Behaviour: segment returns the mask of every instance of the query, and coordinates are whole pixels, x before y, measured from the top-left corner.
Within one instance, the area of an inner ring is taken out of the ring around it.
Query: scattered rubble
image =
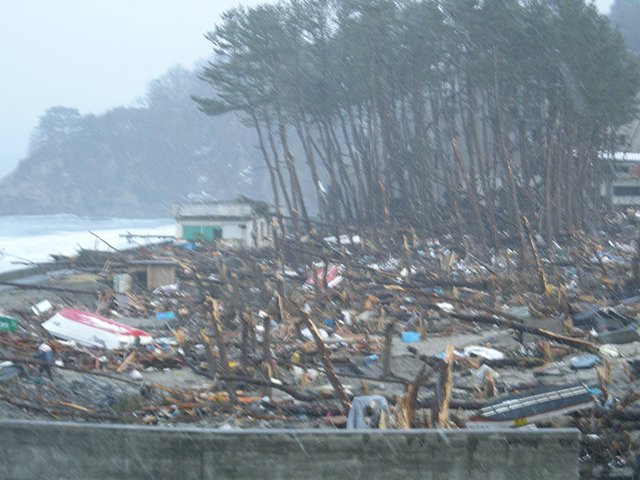
[[[471,248],[472,242],[419,237],[415,232],[401,231],[385,244],[366,233],[324,238],[315,232],[302,238],[276,238],[273,247],[253,252],[210,244],[186,245],[167,243],[112,253],[82,250],[75,258],[60,258],[48,268],[66,268],[65,275],[32,285],[14,281],[0,295],[0,413],[3,417],[128,423],[142,425],[192,424],[221,428],[487,428],[491,424],[518,426],[575,426],[583,432],[582,475],[603,476],[639,467],[636,456],[640,449],[640,351],[638,328],[640,309],[640,262],[636,246],[635,214],[612,216],[606,230],[590,236],[575,231],[562,243],[532,246],[528,264],[507,247],[483,256]],[[152,266],[172,266],[175,283],[148,288]],[[109,339],[96,333],[99,328],[111,328]]]

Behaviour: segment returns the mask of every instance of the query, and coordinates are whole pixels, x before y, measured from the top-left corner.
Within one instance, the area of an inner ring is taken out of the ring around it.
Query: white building
[[[273,236],[272,216],[278,211],[273,207],[263,203],[246,200],[237,200],[224,202],[203,202],[172,205],[171,212],[176,220],[176,237],[190,241],[199,241],[220,242],[236,248],[260,248],[271,245]]]
[[[616,152],[613,156],[606,154],[602,155],[602,158],[612,160],[614,174],[612,178],[609,182],[603,182],[603,194],[609,198],[613,206],[636,206],[640,205],[640,153],[634,153]]]

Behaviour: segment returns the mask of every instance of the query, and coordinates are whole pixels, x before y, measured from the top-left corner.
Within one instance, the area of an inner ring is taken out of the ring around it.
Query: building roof
[[[190,218],[209,219],[223,219],[246,220],[251,219],[257,213],[263,210],[256,207],[259,205],[265,205],[258,202],[252,202],[245,200],[236,200],[234,201],[210,202],[202,202],[179,204],[175,204],[171,206],[171,213],[177,220]],[[275,212],[274,208],[269,206],[267,210]]]

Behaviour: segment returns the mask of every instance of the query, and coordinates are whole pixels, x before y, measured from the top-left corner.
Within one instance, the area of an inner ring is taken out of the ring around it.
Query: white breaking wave
[[[110,250],[106,244],[90,233],[92,232],[114,247],[120,249],[133,245],[122,235],[129,233],[136,235],[175,235],[175,225],[173,219],[91,219],[67,215],[35,215],[31,216],[0,216],[0,272],[22,268],[32,263],[50,262],[52,254],[72,256],[81,249]],[[159,240],[135,238],[134,241],[140,245]]]

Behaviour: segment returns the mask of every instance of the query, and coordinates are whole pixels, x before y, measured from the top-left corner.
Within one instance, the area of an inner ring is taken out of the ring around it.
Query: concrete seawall
[[[116,479],[174,479],[185,480],[236,479],[300,479],[304,480],[345,479],[379,480],[398,479],[466,480],[471,479],[578,479],[579,430],[573,429],[533,430],[450,430],[446,431],[426,430],[392,431],[231,430],[227,431],[196,429],[14,421],[0,421],[0,478],[10,480],[41,478],[97,480]]]
[[[0,272],[0,285],[6,282],[26,283],[28,285],[35,282],[50,279],[52,272],[62,272],[70,268],[69,262],[64,261],[60,261],[27,266],[3,272]]]
[[[54,264],[43,264],[41,265],[37,265],[27,266],[22,268],[18,268],[4,272],[0,272],[0,281],[7,282],[14,281],[22,279],[26,277],[43,274],[54,268]]]

